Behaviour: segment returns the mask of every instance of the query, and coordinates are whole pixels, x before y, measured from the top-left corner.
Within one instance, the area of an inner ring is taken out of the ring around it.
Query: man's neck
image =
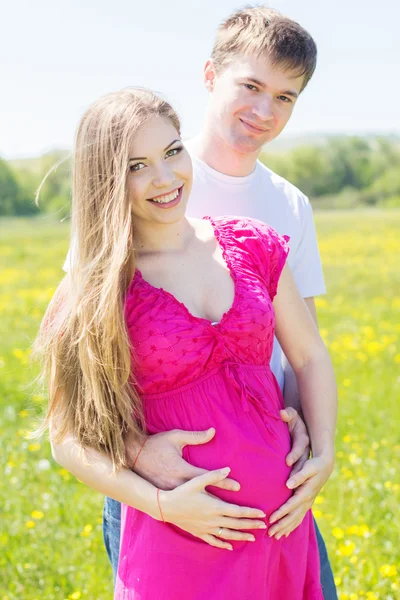
[[[236,152],[229,148],[222,139],[208,131],[206,126],[202,132],[189,141],[188,146],[191,153],[193,155],[215,170],[226,175],[236,177],[243,177],[249,175],[254,171],[259,153],[245,154]]]

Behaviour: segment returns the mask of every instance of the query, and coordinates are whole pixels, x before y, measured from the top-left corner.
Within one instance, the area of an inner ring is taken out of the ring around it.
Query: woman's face
[[[192,184],[192,165],[190,157],[182,143],[179,134],[170,120],[163,117],[154,117],[135,134],[130,150],[128,185],[129,194],[131,199],[134,221],[140,220],[141,222],[167,224],[175,223],[183,218]]]

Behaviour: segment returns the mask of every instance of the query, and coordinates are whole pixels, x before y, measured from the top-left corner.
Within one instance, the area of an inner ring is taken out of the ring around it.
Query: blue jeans
[[[121,506],[119,502],[107,497],[105,499],[103,514],[103,531],[104,541],[108,556],[112,566],[114,578],[114,584],[118,568],[120,538],[121,518]],[[317,525],[315,521],[315,524],[320,557],[321,573],[321,582],[324,596],[324,600],[337,600],[337,594],[332,571],[329,561],[325,544]],[[297,560],[294,556],[292,560]]]

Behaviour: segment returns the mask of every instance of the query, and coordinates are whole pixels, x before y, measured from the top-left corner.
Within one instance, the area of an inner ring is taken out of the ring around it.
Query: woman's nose
[[[157,187],[161,188],[170,186],[174,182],[175,178],[173,170],[167,165],[165,164],[159,167],[158,167],[154,175],[153,184]]]

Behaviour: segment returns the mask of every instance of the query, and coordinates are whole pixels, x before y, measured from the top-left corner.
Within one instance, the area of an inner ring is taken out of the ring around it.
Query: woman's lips
[[[151,199],[147,200],[151,203],[159,208],[164,209],[172,208],[179,204],[181,200],[182,196],[183,185],[179,188],[179,192],[176,198],[168,202],[163,203],[157,202]]]

